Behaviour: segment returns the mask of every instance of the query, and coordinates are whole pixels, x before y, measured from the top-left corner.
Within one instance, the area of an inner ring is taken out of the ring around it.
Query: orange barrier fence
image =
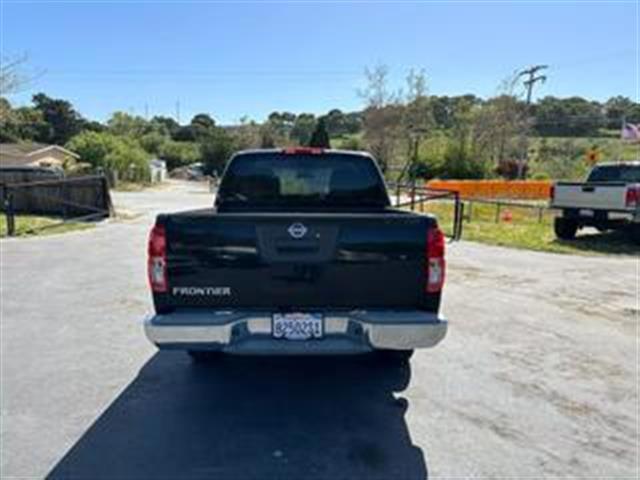
[[[428,188],[454,190],[458,192],[462,198],[498,198],[521,199],[536,199],[545,200],[550,198],[550,194],[552,181],[523,181],[491,180],[431,180],[425,184]]]

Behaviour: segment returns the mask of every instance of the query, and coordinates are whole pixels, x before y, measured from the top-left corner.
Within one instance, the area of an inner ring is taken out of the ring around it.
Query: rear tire
[[[392,364],[403,365],[409,362],[415,350],[377,350],[376,353],[378,357],[385,363]]]
[[[578,221],[569,219],[563,217],[555,218],[554,225],[554,230],[556,235],[559,239],[566,240],[572,240],[575,238],[578,228]]]
[[[222,357],[223,353],[218,351],[196,350],[188,350],[187,352],[190,357],[192,362],[200,364],[203,363],[209,363],[218,360]]]

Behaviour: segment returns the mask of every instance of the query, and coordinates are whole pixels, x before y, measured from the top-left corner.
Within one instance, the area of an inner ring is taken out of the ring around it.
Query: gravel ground
[[[534,478],[639,478],[638,393],[639,259],[634,257],[576,256],[529,252],[462,242],[450,246],[444,313],[451,321],[448,337],[436,348],[416,353],[409,367],[388,368],[368,358],[274,359],[231,358],[211,367],[192,366],[183,353],[158,353],[144,338],[140,322],[151,306],[145,278],[146,235],[155,213],[209,205],[212,198],[203,186],[175,183],[160,190],[114,194],[116,205],[129,213],[125,219],[108,222],[92,230],[38,238],[0,240],[1,478],[16,478],[252,478]]]

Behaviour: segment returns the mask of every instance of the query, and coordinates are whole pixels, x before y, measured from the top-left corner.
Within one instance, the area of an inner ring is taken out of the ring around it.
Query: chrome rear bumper
[[[322,339],[303,341],[291,341],[272,338],[272,318],[270,312],[230,311],[180,312],[151,316],[145,320],[145,332],[148,339],[162,349],[186,349],[219,350],[231,353],[246,354],[319,354],[362,353],[378,349],[394,349],[401,350],[433,347],[445,337],[447,330],[447,321],[432,313],[421,311],[358,310],[346,312],[324,312],[324,335]]]

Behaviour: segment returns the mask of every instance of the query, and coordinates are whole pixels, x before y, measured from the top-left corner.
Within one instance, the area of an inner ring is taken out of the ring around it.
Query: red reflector
[[[445,238],[443,233],[437,226],[430,229],[427,236],[426,255],[426,268],[427,278],[426,291],[429,293],[436,293],[441,291],[444,285],[446,265],[445,256]]]
[[[625,204],[627,208],[637,208],[640,203],[640,185],[634,185],[627,188],[626,195]]]
[[[148,277],[150,286],[153,292],[162,293],[167,291],[168,284],[167,279],[166,250],[166,233],[164,225],[155,225],[150,232],[148,244]]]
[[[289,155],[303,154],[318,155],[324,153],[324,149],[317,147],[290,147],[282,149],[282,153]]]

